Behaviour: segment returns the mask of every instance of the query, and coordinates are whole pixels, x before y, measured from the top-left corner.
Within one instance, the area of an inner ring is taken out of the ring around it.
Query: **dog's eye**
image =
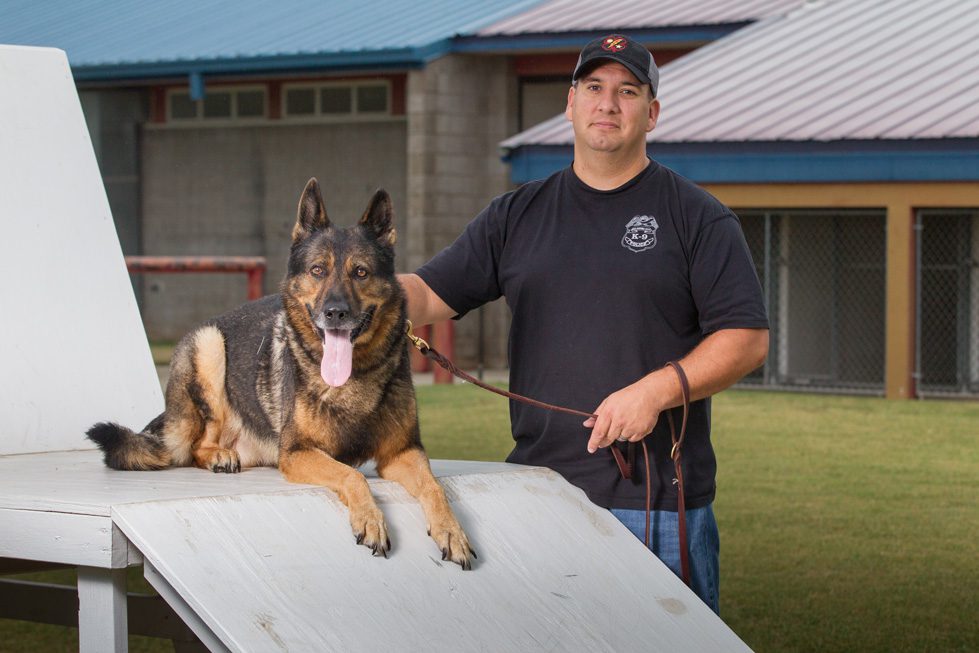
[[[357,278],[362,279],[366,278],[369,273],[367,269],[363,267],[358,266],[354,271]]]
[[[310,274],[315,277],[320,278],[325,275],[325,269],[319,265],[315,265],[310,268]]]

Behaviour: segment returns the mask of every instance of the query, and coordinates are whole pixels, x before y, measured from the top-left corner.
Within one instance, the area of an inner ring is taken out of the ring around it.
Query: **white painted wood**
[[[126,542],[107,516],[78,515],[28,510],[16,510],[0,508],[0,556],[29,560],[108,568],[126,566]]]
[[[156,569],[151,562],[147,561],[144,566],[144,576],[188,627],[192,630],[203,645],[212,653],[222,653],[229,650],[200,617],[183,599],[170,584]]]
[[[113,518],[170,587],[231,651],[352,651],[413,650],[492,651],[573,650],[602,651],[745,651],[750,650],[620,523],[553,472],[537,468],[517,468],[511,471],[447,477],[442,480],[454,509],[480,556],[471,573],[445,562],[426,533],[422,509],[399,485],[377,482],[371,487],[386,517],[394,547],[389,559],[371,557],[367,549],[354,543],[346,511],[333,494],[317,488],[261,495],[213,497],[112,506]]]
[[[78,567],[79,623],[79,653],[101,653],[106,652],[125,653],[128,649],[128,638],[126,588],[126,569],[115,569],[109,570],[90,567]]]
[[[238,474],[219,474],[195,468],[181,468],[150,472],[122,472],[105,468],[99,451],[75,451],[9,456],[0,456],[0,508],[109,516],[111,506],[115,504],[206,496],[247,494],[265,492],[292,491],[299,487],[310,487],[288,483],[276,468],[250,468]],[[503,463],[456,461],[432,461],[433,471],[438,477],[481,472],[506,470],[520,467]],[[376,483],[388,483],[376,478],[376,473],[369,467],[362,470]]]
[[[0,46],[0,222],[4,231],[0,244],[0,358],[3,362],[0,374],[0,454],[92,448],[82,432],[95,421],[110,419],[140,428],[162,410],[162,397],[80,104],[65,54],[56,49]]]

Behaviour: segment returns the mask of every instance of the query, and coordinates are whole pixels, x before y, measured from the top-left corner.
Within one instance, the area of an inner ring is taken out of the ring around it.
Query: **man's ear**
[[[574,85],[572,85],[569,90],[565,112],[566,119],[569,121],[573,120],[572,108],[574,96],[576,90]]]
[[[647,125],[646,132],[651,132],[656,126],[660,112],[660,103],[658,99],[654,99],[650,102],[649,113],[649,119]]]
[[[382,247],[393,248],[396,241],[396,231],[394,225],[393,205],[390,197],[384,189],[377,189],[360,221],[361,225],[365,226],[370,234]]]
[[[311,178],[307,183],[300,198],[297,215],[297,220],[292,233],[292,241],[296,243],[308,237],[316,231],[329,228],[330,222],[326,212],[317,178]]]

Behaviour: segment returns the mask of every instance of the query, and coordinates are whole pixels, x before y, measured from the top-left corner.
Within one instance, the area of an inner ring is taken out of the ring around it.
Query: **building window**
[[[252,87],[250,88],[220,88],[208,91],[202,100],[192,100],[188,90],[174,89],[169,91],[167,100],[168,120],[177,123],[192,122],[229,121],[262,119],[266,118],[266,93],[264,88]]]
[[[360,117],[387,116],[391,114],[391,84],[385,80],[371,80],[354,82],[334,82],[315,84],[298,84],[284,86],[282,117],[289,119],[316,118],[321,119],[347,119]]]

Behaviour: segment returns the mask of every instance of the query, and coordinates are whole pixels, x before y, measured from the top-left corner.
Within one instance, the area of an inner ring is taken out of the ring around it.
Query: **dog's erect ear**
[[[292,233],[292,239],[294,243],[304,239],[316,231],[328,228],[330,224],[323,201],[317,178],[311,178],[306,185],[299,201],[297,221]]]
[[[393,205],[390,197],[385,190],[379,189],[375,193],[360,221],[383,247],[393,247],[396,241],[396,231],[394,225]]]

